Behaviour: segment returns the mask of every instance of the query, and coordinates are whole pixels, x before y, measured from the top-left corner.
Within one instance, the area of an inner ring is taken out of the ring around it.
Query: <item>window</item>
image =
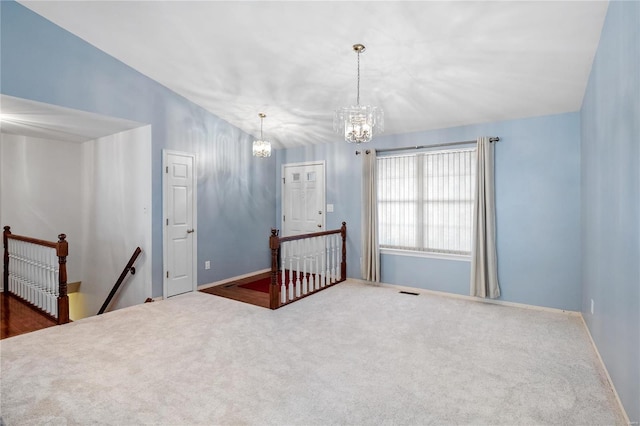
[[[476,148],[421,152],[408,155],[377,157],[379,241],[381,248],[386,248],[459,255],[469,255],[471,250],[473,206],[475,189]]]

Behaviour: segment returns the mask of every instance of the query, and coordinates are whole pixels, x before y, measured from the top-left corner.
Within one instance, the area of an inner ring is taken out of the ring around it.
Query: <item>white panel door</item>
[[[190,154],[178,153],[165,151],[163,168],[164,166],[164,228],[165,232],[164,245],[164,297],[169,297],[197,289],[196,264],[196,243],[195,224],[196,220],[195,165],[195,157]]]
[[[298,235],[323,231],[325,227],[325,186],[324,163],[310,163],[306,164],[283,165],[283,217],[282,236]]]

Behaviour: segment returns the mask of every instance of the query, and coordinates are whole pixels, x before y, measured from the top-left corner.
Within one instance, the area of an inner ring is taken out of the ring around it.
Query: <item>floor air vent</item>
[[[418,293],[405,291],[401,291],[398,293],[404,294],[417,296],[420,294]]]

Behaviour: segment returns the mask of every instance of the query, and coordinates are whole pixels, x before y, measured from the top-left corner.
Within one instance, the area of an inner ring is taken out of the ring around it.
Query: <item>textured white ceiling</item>
[[[363,43],[368,50],[361,56],[361,103],[381,106],[385,112],[385,135],[579,110],[608,5],[605,1],[417,2],[364,2],[132,1],[21,1],[22,4],[248,133],[259,137],[259,111],[267,114],[264,124],[265,138],[279,148],[341,140],[333,131],[332,115],[335,108],[356,103],[356,55],[350,48],[355,43]]]

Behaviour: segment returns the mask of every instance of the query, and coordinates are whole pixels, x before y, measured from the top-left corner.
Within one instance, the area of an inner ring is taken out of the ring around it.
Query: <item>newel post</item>
[[[341,231],[342,243],[342,247],[341,270],[341,280],[346,280],[347,276],[346,267],[347,269],[346,256],[346,234],[347,230],[346,226],[346,222],[342,222]]]
[[[58,302],[58,324],[64,324],[69,322],[69,301],[67,293],[67,282],[66,259],[68,255],[68,244],[65,234],[59,234],[59,239],[56,245],[56,254],[58,258],[59,268],[59,295],[57,300]]]
[[[271,235],[269,239],[269,244],[271,252],[271,281],[269,289],[270,301],[270,309],[277,309],[280,304],[280,288],[277,283],[278,261],[278,254],[280,247],[279,230],[272,228],[271,231]]]
[[[4,226],[3,237],[3,242],[4,252],[3,263],[4,267],[3,276],[3,290],[5,293],[5,295],[8,294],[9,289],[8,284],[8,277],[9,269],[8,271],[9,263],[8,241],[8,237],[11,233],[10,226]]]

